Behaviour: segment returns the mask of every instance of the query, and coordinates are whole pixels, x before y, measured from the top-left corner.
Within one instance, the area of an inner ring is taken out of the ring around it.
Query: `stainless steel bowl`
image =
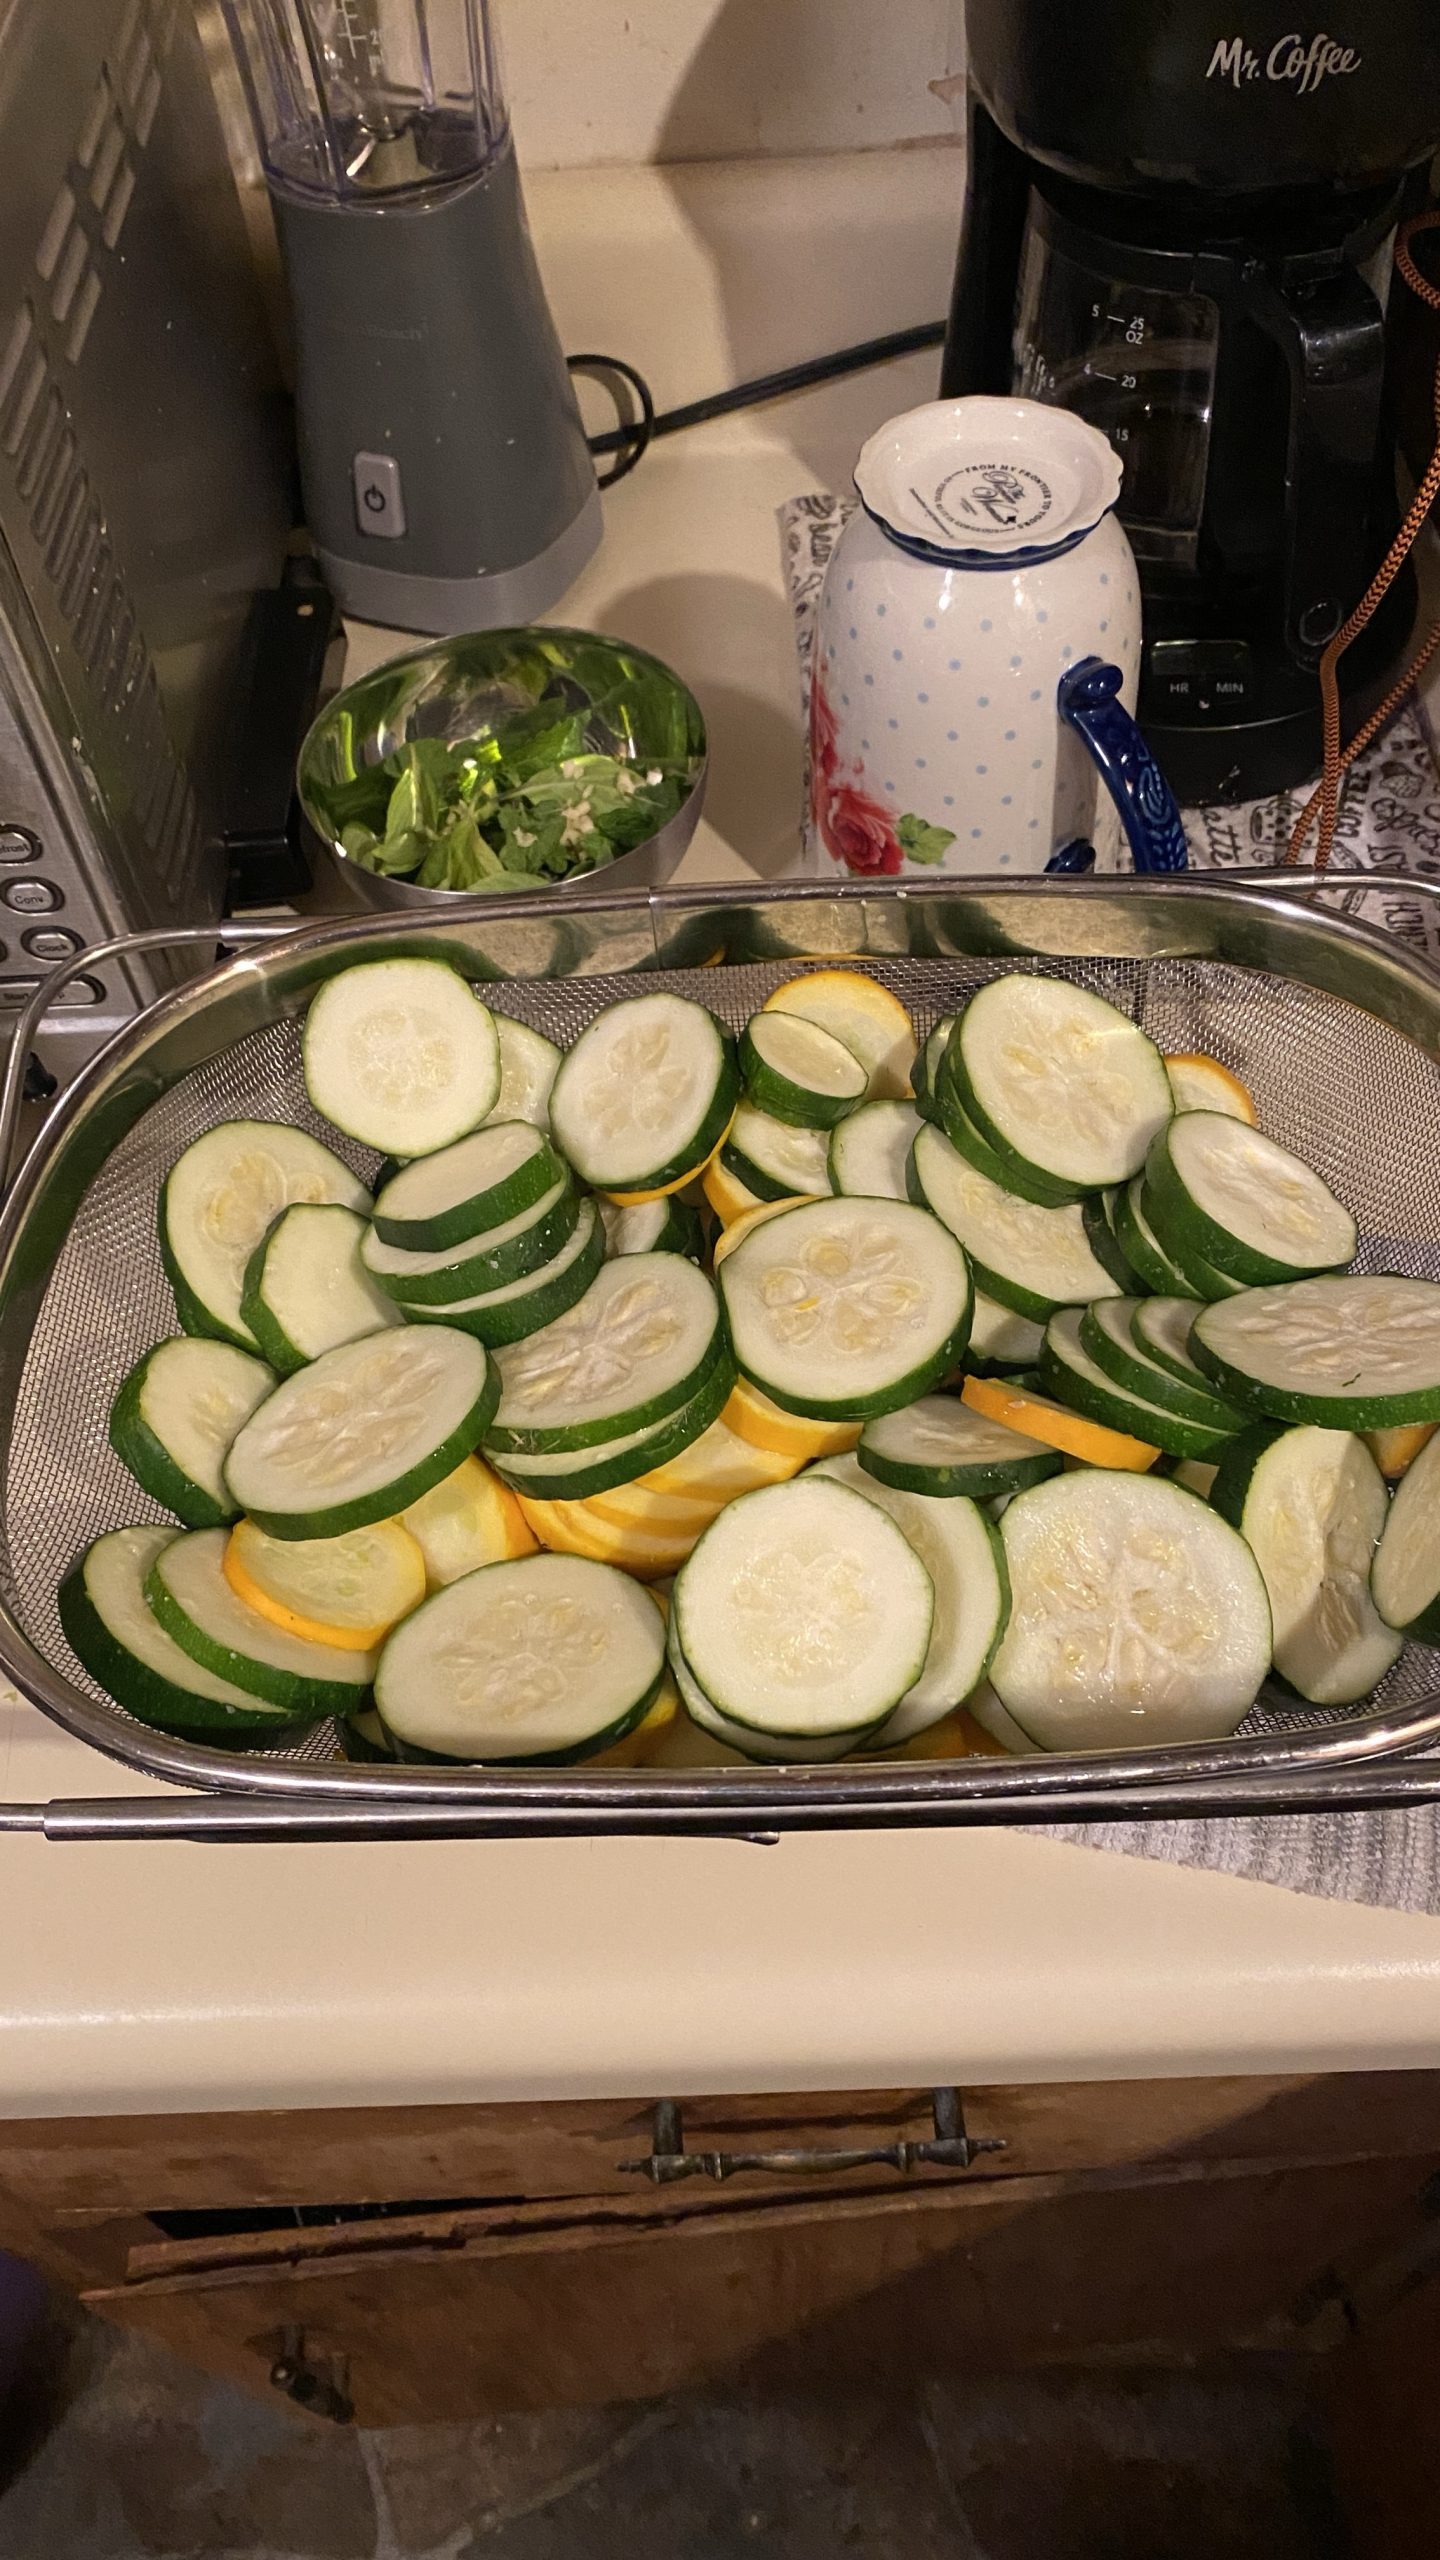
[[[461,893],[371,871],[348,855],[340,839],[346,793],[396,750],[422,737],[454,744],[503,735],[507,721],[553,700],[557,710],[594,705],[593,745],[637,765],[659,760],[688,767],[690,786],[680,806],[658,831],[604,866],[534,883],[534,887],[644,888],[660,887],[671,878],[698,825],[708,764],[705,723],[695,698],[674,672],[645,650],[603,635],[557,626],[529,626],[448,638],[398,656],[334,696],[312,726],[298,754],[297,783],[302,812],[338,891],[352,907],[442,912]],[[519,874],[506,876],[506,891],[523,891],[528,882]]]

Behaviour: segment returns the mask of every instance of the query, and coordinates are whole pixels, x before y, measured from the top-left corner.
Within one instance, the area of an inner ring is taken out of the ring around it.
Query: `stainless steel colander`
[[[921,1036],[986,977],[1022,965],[1077,979],[1129,1010],[1166,1051],[1209,1050],[1251,1087],[1265,1128],[1314,1163],[1358,1215],[1362,1266],[1440,1278],[1440,968],[1364,914],[1381,892],[1353,874],[987,882],[920,889],[856,885],[456,900],[434,926],[395,915],[286,929],[256,924],[223,928],[233,956],[164,997],[119,1034],[60,1101],[18,1174],[0,1220],[0,1665],[56,1723],[132,1767],[196,1792],[0,1810],[0,1822],[71,1836],[402,1834],[408,1831],[765,1833],[822,1826],[1033,1820],[1399,1800],[1440,1792],[1440,1760],[1373,1765],[1440,1735],[1440,1655],[1412,1645],[1364,1710],[1312,1710],[1267,1692],[1235,1739],[1205,1746],[1013,1760],[692,1771],[387,1768],[344,1763],[328,1726],[291,1752],[232,1754],[152,1733],[104,1698],[68,1650],[56,1613],[57,1584],[76,1553],[105,1528],[158,1516],[108,1446],[105,1423],[116,1383],[143,1350],[175,1326],[154,1229],[158,1186],[179,1150],[218,1119],[245,1114],[314,1129],[368,1179],[376,1159],[317,1120],[300,1076],[299,1022],[319,980],[359,955],[439,949],[486,983],[486,999],[565,1045],[600,1008],[644,984],[698,997],[736,1028],[802,956],[859,962],[903,998]],[[0,1099],[0,1165],[13,1142],[29,1025],[21,1025]],[[1440,892],[1405,883],[1415,933]],[[1403,893],[1384,884],[1386,922]]]

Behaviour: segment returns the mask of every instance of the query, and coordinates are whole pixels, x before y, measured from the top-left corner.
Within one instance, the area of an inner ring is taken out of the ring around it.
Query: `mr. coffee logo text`
[[[1313,93],[1328,79],[1352,74],[1361,67],[1362,56],[1324,32],[1308,37],[1295,33],[1280,37],[1263,56],[1237,36],[1217,40],[1207,68],[1206,78],[1227,81],[1236,89],[1259,79],[1290,86],[1298,97]]]

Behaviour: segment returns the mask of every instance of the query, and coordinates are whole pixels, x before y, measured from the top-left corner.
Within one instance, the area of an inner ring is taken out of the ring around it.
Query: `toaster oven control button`
[[[76,1009],[94,1005],[104,1000],[104,988],[98,980],[82,974],[67,980],[58,987],[51,1001],[56,1008]]]
[[[37,977],[20,978],[0,977],[0,1009],[20,1010],[36,992],[41,982]]]
[[[22,827],[0,823],[0,865],[7,866],[35,863],[40,857],[39,839]]]
[[[63,904],[61,894],[51,883],[38,878],[30,877],[12,880],[6,884],[0,896],[10,909],[19,913],[34,914],[51,912]]]
[[[398,463],[393,456],[362,452],[355,454],[352,467],[356,522],[360,533],[382,539],[396,539],[406,534],[406,522]]]
[[[64,928],[56,927],[33,928],[22,935],[23,949],[33,957],[52,963],[64,959],[82,948],[81,936]]]

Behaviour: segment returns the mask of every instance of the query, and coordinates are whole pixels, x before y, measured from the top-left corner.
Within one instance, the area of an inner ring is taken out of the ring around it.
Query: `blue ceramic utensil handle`
[[[1082,738],[1116,804],[1137,873],[1176,873],[1188,869],[1187,849],[1179,809],[1162,770],[1137,725],[1118,697],[1123,680],[1121,668],[1092,655],[1080,660],[1060,677],[1057,693],[1059,714]],[[1047,869],[1066,872],[1090,867],[1083,857],[1090,849],[1074,844],[1053,857]]]

